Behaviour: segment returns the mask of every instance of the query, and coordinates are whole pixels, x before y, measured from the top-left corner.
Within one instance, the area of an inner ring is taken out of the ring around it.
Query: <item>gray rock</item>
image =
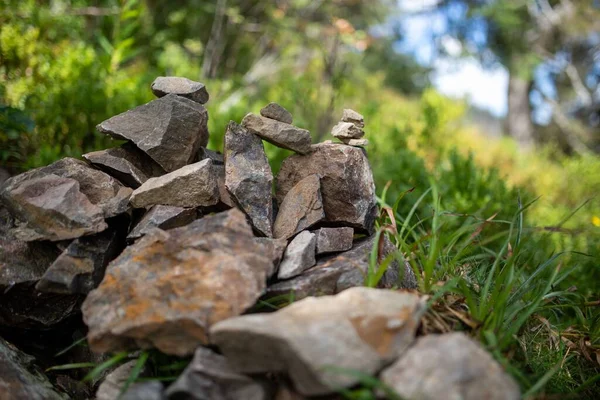
[[[266,247],[266,251],[273,263],[273,268],[269,271],[267,276],[270,278],[277,272],[285,251],[288,244],[287,240],[283,239],[275,239],[263,237],[256,237],[254,240]]]
[[[252,379],[237,372],[229,365],[226,358],[204,347],[199,347],[195,352],[193,360],[175,382],[167,389],[166,393],[169,399],[210,400],[266,400],[270,398],[267,388]]]
[[[47,242],[25,242],[7,236],[0,236],[0,293],[4,292],[15,285],[22,284],[30,285],[36,283],[43,276],[45,272],[60,254],[59,249],[54,244]]]
[[[0,398],[4,400],[66,400],[70,398],[67,395],[56,390],[52,385],[47,378],[34,363],[34,358],[22,352],[0,337]]]
[[[328,295],[338,293],[351,287],[364,286],[368,271],[370,254],[375,242],[375,236],[360,240],[355,243],[352,249],[343,253],[323,258],[316,265],[295,278],[269,286],[266,297],[294,294],[294,299],[300,299],[310,296]],[[398,262],[392,261],[377,286],[384,288],[390,288],[396,286],[403,288],[416,288],[417,282],[411,267],[407,262],[401,272]],[[380,262],[396,248],[386,237],[380,257]]]
[[[366,139],[350,139],[340,138],[341,141],[345,144],[352,146],[361,147],[365,147],[369,145],[369,141]]]
[[[136,383],[130,386],[128,390],[121,396],[119,400],[165,400],[164,389],[163,384],[159,381],[148,381],[144,382]]]
[[[118,400],[131,373],[137,362],[137,360],[131,360],[121,365],[116,368],[106,376],[99,386],[96,393],[96,400]]]
[[[177,170],[157,178],[150,178],[132,193],[130,201],[133,206],[137,208],[149,208],[155,205],[167,205],[179,207],[194,207],[215,205],[219,200],[218,179],[210,159],[205,160],[185,166]]]
[[[344,109],[341,121],[353,123],[355,125],[360,128],[364,128],[364,118],[362,115],[355,111],[351,109]]]
[[[278,278],[281,279],[288,279],[298,275],[315,265],[316,261],[315,257],[316,239],[316,235],[308,231],[304,231],[299,234],[290,242],[285,251],[283,258],[279,267]]]
[[[239,372],[247,373],[284,372],[288,374],[299,393],[310,396],[330,393],[358,383],[360,377],[343,372],[349,370],[372,375],[403,353],[413,341],[425,305],[416,294],[365,288],[353,288],[335,296],[315,297],[303,299],[273,313],[245,315],[219,322],[211,328],[211,339]]]
[[[154,95],[160,98],[169,94],[175,94],[189,99],[201,104],[207,103],[209,99],[209,95],[204,84],[181,77],[157,77],[152,84],[151,88]]]
[[[206,146],[209,136],[207,125],[208,113],[203,106],[193,101],[173,94],[169,94],[156,100],[113,117],[96,126],[98,130],[117,139],[129,140],[153,159],[167,172],[172,172],[192,162],[199,147]]]
[[[148,348],[154,346],[166,354],[183,355],[190,354],[201,344],[207,342],[207,330],[213,323],[240,314],[253,305],[265,289],[267,274],[273,267],[265,246],[254,241],[252,230],[241,211],[234,209],[229,211],[204,217],[185,226],[165,231],[158,229],[146,235],[124,250],[122,254],[109,264],[104,278],[99,287],[88,295],[82,306],[83,319],[89,329],[88,339],[91,349],[97,352],[105,352],[129,349],[137,347]]]
[[[415,345],[408,350],[400,359],[381,373],[381,380],[397,392],[402,398],[409,399],[438,400],[453,399],[476,400],[480,399],[499,400],[517,400],[521,398],[518,385],[487,352],[477,343],[462,333],[458,332],[440,335],[429,335],[419,338]]]
[[[226,187],[226,170],[224,165],[213,165],[216,174],[218,179],[219,203],[217,206],[225,210],[236,206],[234,201],[228,191]]]
[[[213,163],[213,165],[224,165],[224,155],[218,152],[211,150],[208,149],[204,147],[200,147],[200,148],[197,153],[197,161],[201,161],[205,159],[211,159]]]
[[[290,112],[280,105],[276,103],[272,102],[260,110],[260,113],[263,117],[272,119],[289,124],[292,124],[293,118]]]
[[[304,230],[325,219],[320,189],[320,180],[318,175],[310,175],[300,181],[288,192],[280,206],[273,230],[273,237],[287,239]]]
[[[130,143],[127,143],[122,146],[105,150],[97,151],[85,154],[82,157],[105,172],[114,177],[124,184],[132,188],[137,188],[147,180],[152,177],[157,177],[165,174],[164,169],[143,152]]]
[[[260,234],[268,237],[272,237],[273,209],[271,200],[273,176],[260,138],[231,120],[227,128],[224,147],[225,157],[225,186],[233,200],[242,211],[248,215],[253,226]]]
[[[109,228],[101,233],[76,239],[72,242],[47,270],[35,288],[41,292],[68,294],[86,294],[99,285],[104,275],[106,267],[110,261],[116,257],[123,248],[122,241],[124,235],[122,231]]]
[[[309,131],[283,122],[249,113],[244,118],[242,121],[243,126],[263,139],[279,147],[291,150],[301,154],[309,153],[311,149],[311,137]]]
[[[351,227],[342,227],[340,228],[322,228],[314,232],[316,235],[316,254],[318,255],[328,253],[350,250],[352,248],[354,231]]]
[[[130,240],[134,240],[150,232],[156,228],[166,230],[185,225],[196,219],[197,211],[193,208],[187,208],[172,206],[156,205],[146,212],[142,218],[127,237]]]
[[[335,125],[332,129],[331,133],[334,137],[342,139],[359,139],[363,137],[365,133],[362,129],[350,122],[340,122]]]
[[[279,202],[283,201],[288,192],[301,180],[310,175],[318,173],[321,177],[321,193],[327,221],[340,225],[350,226],[366,232],[372,233],[374,229],[374,223],[378,213],[375,192],[375,186],[370,165],[366,156],[362,149],[341,144],[327,143],[312,146],[313,152],[306,155],[293,155],[284,160],[276,180],[276,194]]]

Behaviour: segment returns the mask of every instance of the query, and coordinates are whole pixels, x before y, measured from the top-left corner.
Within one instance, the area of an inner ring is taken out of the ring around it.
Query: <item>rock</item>
[[[276,180],[277,193],[277,199],[280,203],[292,188],[300,181],[310,175],[317,174],[321,175],[321,192],[323,204],[327,221],[333,224],[350,226],[369,233],[374,231],[374,223],[378,213],[375,192],[375,186],[370,166],[366,156],[362,149],[341,144],[324,143],[313,146],[313,152],[306,155],[293,155],[284,160]]]
[[[7,179],[11,177],[11,174],[5,169],[0,167],[0,185],[2,185]]]
[[[341,121],[345,122],[349,122],[360,128],[364,128],[364,118],[362,115],[355,111],[351,109],[344,109]]]
[[[211,400],[266,400],[270,398],[267,388],[248,377],[238,373],[229,365],[226,358],[204,347],[199,347],[195,352],[193,360],[179,377],[166,391],[168,399]]]
[[[366,139],[350,139],[340,138],[340,139],[344,144],[352,146],[361,147],[365,147],[369,145],[369,141]]]
[[[256,237],[254,240],[264,246],[269,257],[272,261],[273,267],[268,273],[267,275],[270,279],[278,270],[280,264],[288,244],[287,240],[283,239],[275,239],[263,237]]]
[[[172,206],[156,205],[146,212],[142,218],[127,237],[130,240],[134,240],[150,232],[155,228],[166,230],[185,225],[193,221],[197,216],[197,211],[193,208],[187,208]]]
[[[280,282],[270,286],[267,292],[267,297],[271,297],[293,293],[295,299],[301,299],[308,296],[314,296],[334,294],[354,286],[363,286],[368,272],[370,254],[375,242],[375,236],[359,240],[355,243],[352,249],[343,253],[323,258],[312,268],[290,280]],[[416,288],[417,282],[411,267],[407,262],[404,266],[402,275],[400,275],[398,262],[392,261],[379,283],[379,287],[390,288],[396,285],[401,288]],[[386,236],[380,260],[382,260],[396,248],[392,244]]]
[[[272,102],[267,105],[268,106],[263,107],[260,111],[261,116],[289,124],[292,124],[293,118],[290,112],[280,105],[276,103]]]
[[[182,355],[191,354],[197,346],[207,341],[207,329],[216,322],[240,314],[253,305],[265,289],[267,273],[272,269],[272,262],[268,255],[266,247],[256,242],[244,215],[237,208],[229,211],[204,217],[185,226],[165,231],[158,229],[146,235],[124,250],[122,254],[109,264],[104,279],[98,288],[89,294],[82,307],[84,321],[89,328],[88,339],[91,348],[96,352],[106,352],[140,347],[147,348],[153,346],[168,354]]]
[[[287,123],[249,113],[242,119],[242,125],[247,129],[259,136],[263,139],[279,147],[291,150],[301,154],[309,153],[311,149],[311,138],[309,130],[299,128]]]
[[[204,84],[181,77],[157,77],[152,84],[151,88],[154,95],[160,98],[169,94],[172,94],[184,97],[201,104],[207,103],[209,99],[209,95]]]
[[[404,356],[382,372],[381,380],[397,392],[401,398],[426,400],[457,399],[474,400],[478,399],[501,400],[516,400],[521,398],[518,385],[487,352],[477,343],[462,333],[457,332],[440,335],[429,335],[419,338],[415,345],[408,350]]]
[[[165,400],[163,384],[159,381],[148,381],[144,382],[136,383],[130,386],[128,390],[121,396],[119,400]]]
[[[316,238],[316,254],[318,255],[328,253],[350,250],[352,248],[354,231],[351,227],[342,227],[340,228],[322,228],[316,231],[315,230]]]
[[[100,169],[116,178],[124,184],[132,188],[137,188],[151,177],[157,177],[165,174],[164,169],[143,152],[130,143],[127,143],[122,146],[105,150],[97,151],[85,154],[82,157]]]
[[[233,200],[244,213],[248,215],[253,226],[260,234],[268,237],[272,236],[273,209],[271,200],[273,176],[264,149],[262,142],[258,137],[241,126],[231,121],[227,128],[224,147],[225,159],[225,186]]]
[[[124,246],[120,243],[124,236],[122,231],[110,228],[98,234],[79,238],[73,241],[47,270],[35,288],[41,292],[68,294],[86,294],[98,286],[104,276],[105,270],[109,262],[117,256]]]
[[[343,373],[348,370],[371,376],[403,353],[413,341],[425,305],[416,294],[366,288],[352,288],[338,295],[303,299],[273,313],[244,315],[219,322],[211,328],[211,339],[237,370],[244,373],[284,372],[289,375],[297,391],[306,396],[326,394],[358,383],[360,378],[353,374]]]
[[[128,379],[138,360],[131,360],[119,366],[109,373],[100,384],[96,393],[96,400],[118,400]]]
[[[167,172],[172,172],[192,162],[200,146],[206,147],[209,135],[207,126],[208,114],[203,106],[191,100],[173,94],[169,94],[165,96],[108,119],[97,126],[98,130],[117,139],[129,140],[153,159]]]
[[[214,170],[215,169],[218,180],[218,188],[220,200],[218,206],[222,211],[236,206],[228,191],[225,184],[226,182],[226,170],[224,165],[213,165]]]
[[[197,153],[197,161],[201,161],[205,159],[211,159],[213,163],[213,165],[224,165],[224,157],[221,153],[211,150],[201,146]]]
[[[296,184],[287,194],[280,206],[273,230],[273,237],[287,239],[304,230],[325,219],[320,189],[320,180],[318,175],[309,175]]]
[[[308,231],[304,231],[299,234],[290,242],[285,251],[284,256],[279,266],[278,279],[288,279],[298,275],[315,265],[316,261],[315,259],[316,235]]]
[[[211,206],[216,204],[219,200],[218,179],[210,159],[205,160],[186,166],[157,178],[150,178],[132,193],[130,201],[133,206],[137,208],[149,208],[155,205],[167,205],[179,207],[188,207]]]
[[[364,131],[352,123],[348,122],[340,122],[335,125],[332,129],[331,133],[334,137],[342,139],[361,139],[364,135]]]
[[[58,392],[49,381],[34,364],[34,358],[22,352],[0,337],[0,398],[4,400],[20,400],[24,399],[33,400],[65,400],[69,398],[66,394]]]
[[[59,249],[54,244],[47,242],[26,242],[14,239],[7,236],[0,236],[0,293],[4,292],[16,285],[21,284],[25,284],[29,285],[34,284],[43,276],[45,272],[60,254]]]

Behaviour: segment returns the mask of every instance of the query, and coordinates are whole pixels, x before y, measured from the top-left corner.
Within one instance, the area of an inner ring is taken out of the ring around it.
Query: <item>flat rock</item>
[[[350,122],[340,122],[335,125],[332,129],[331,133],[334,137],[342,139],[359,139],[363,137],[365,133],[362,129],[358,127],[354,124]]]
[[[267,388],[252,379],[237,372],[229,365],[226,358],[205,347],[199,347],[195,352],[193,360],[179,377],[166,391],[168,399],[213,400],[225,400],[229,399],[250,400],[266,400],[270,398]]]
[[[207,103],[209,99],[209,94],[204,84],[182,77],[157,77],[152,84],[151,88],[154,95],[160,98],[169,94],[173,94],[187,98],[201,104]]]
[[[340,121],[353,123],[355,125],[360,128],[364,128],[364,116],[359,113],[351,109],[344,109],[343,112],[342,117]]]
[[[70,398],[67,395],[58,391],[52,385],[48,379],[34,363],[34,358],[22,352],[4,339],[0,338],[0,398],[4,400],[19,400],[28,399],[35,400],[66,400]]]
[[[295,299],[301,299],[310,296],[328,295],[338,293],[351,287],[364,286],[368,271],[370,254],[375,242],[375,236],[355,241],[352,249],[340,254],[322,258],[314,267],[307,270],[295,278],[269,286],[266,297],[271,297],[293,293]],[[417,282],[411,267],[407,262],[401,272],[397,261],[393,261],[388,267],[377,287],[386,288],[396,287],[413,289],[417,287]],[[396,248],[386,237],[380,259],[381,261]]]
[[[250,113],[248,113],[241,122],[243,126],[263,139],[279,147],[291,150],[301,154],[307,153],[311,151],[311,145],[312,139],[309,131],[304,129],[299,128],[290,124]]]
[[[207,329],[216,322],[240,314],[253,305],[265,289],[267,274],[272,267],[272,260],[268,257],[266,247],[254,241],[253,233],[243,213],[236,209],[204,217],[185,226],[165,231],[158,229],[146,235],[129,247],[108,266],[105,277],[99,287],[89,294],[82,307],[83,318],[89,329],[88,340],[91,348],[96,352],[106,352],[140,347],[144,348],[155,347],[167,354],[184,355],[193,353],[197,346],[207,341]]]
[[[272,188],[273,176],[261,139],[241,126],[231,121],[227,128],[224,147],[225,157],[225,186],[232,199],[237,205],[250,219],[253,226],[260,234],[268,237],[272,236],[273,211],[272,202]]]
[[[264,246],[265,246],[267,253],[272,261],[272,269],[268,273],[269,278],[273,276],[277,272],[283,256],[288,244],[287,240],[283,239],[275,239],[263,237],[256,237],[254,240]]]
[[[224,155],[218,152],[208,149],[204,147],[200,147],[199,151],[198,149],[196,160],[201,161],[205,159],[211,159],[213,163],[213,165],[224,165]]]
[[[369,141],[366,139],[350,139],[340,138],[340,139],[344,144],[357,147],[365,147],[369,145]]]
[[[165,174],[164,169],[143,152],[130,143],[127,143],[119,147],[97,151],[85,154],[82,157],[103,171],[114,177],[127,186],[133,188],[137,188],[151,177],[157,177]]]
[[[325,214],[322,201],[320,189],[320,180],[318,175],[309,175],[296,184],[287,194],[279,207],[278,214],[274,224],[273,233],[273,237],[287,239],[304,230],[325,219]]]
[[[499,400],[516,400],[521,398],[518,385],[487,352],[477,343],[462,333],[456,332],[442,335],[432,334],[419,338],[414,346],[409,349],[400,359],[381,373],[380,377],[382,381],[396,391],[401,398],[410,399],[437,400],[453,399],[476,400],[480,399]]]
[[[197,216],[197,211],[193,208],[188,208],[163,205],[156,205],[146,212],[142,218],[127,237],[130,240],[134,240],[150,232],[156,228],[166,230],[185,225],[193,221]]]
[[[350,226],[369,233],[374,231],[374,223],[378,213],[375,192],[375,186],[370,165],[366,156],[362,149],[341,144],[323,143],[312,146],[313,152],[306,155],[293,155],[284,160],[276,180],[276,189],[277,200],[281,203],[289,191],[300,181],[310,175],[317,174],[321,177],[321,192],[326,220],[336,225]]]
[[[317,395],[331,393],[340,388],[349,387],[359,382],[359,376],[342,372],[349,370],[371,375],[403,353],[413,341],[425,305],[416,294],[366,288],[353,288],[335,296],[302,299],[274,313],[245,315],[219,322],[211,328],[211,339],[237,370],[244,373],[284,372],[288,374],[298,392],[305,395]]]
[[[104,276],[106,267],[110,261],[116,257],[123,248],[122,241],[124,235],[122,230],[109,228],[101,233],[76,239],[71,243],[46,271],[41,279],[36,285],[36,289],[42,292],[68,294],[86,294],[98,286]]]
[[[165,96],[108,119],[97,126],[98,130],[115,138],[130,141],[147,154],[167,172],[172,172],[192,162],[200,145],[205,147],[208,141],[209,135],[207,126],[208,114],[205,108],[196,102],[174,94],[169,94]]]
[[[316,235],[308,231],[303,231],[294,238],[288,245],[286,249],[282,260],[279,266],[278,279],[288,279],[298,275],[316,264],[315,254],[316,242]]]
[[[272,119],[289,124],[292,124],[293,120],[292,114],[286,109],[277,103],[271,102],[267,106],[263,107],[260,111],[261,116]]]
[[[347,227],[342,227],[340,228],[322,228],[314,232],[316,235],[316,254],[319,255],[327,253],[338,252],[349,250],[352,248],[354,231],[353,228]]]
[[[190,207],[211,206],[217,204],[219,200],[218,179],[210,159],[191,164],[157,178],[150,178],[132,193],[130,201],[135,208],[149,208],[155,205],[167,205],[179,207]]]
[[[165,400],[164,389],[163,384],[159,381],[148,381],[146,382],[142,382],[136,383],[131,385],[127,391],[118,399],[120,400]]]

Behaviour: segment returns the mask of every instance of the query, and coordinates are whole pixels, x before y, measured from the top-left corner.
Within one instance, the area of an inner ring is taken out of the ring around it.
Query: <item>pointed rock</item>
[[[299,182],[289,191],[280,206],[273,230],[273,237],[287,239],[304,230],[325,219],[320,190],[320,180],[318,175],[310,175]]]
[[[224,147],[225,159],[225,186],[234,201],[242,211],[248,215],[254,228],[263,236],[272,237],[273,210],[271,201],[273,176],[260,138],[231,120],[227,128]]]
[[[375,194],[375,186],[370,165],[366,156],[362,149],[341,144],[327,143],[313,145],[313,152],[306,155],[293,155],[284,160],[276,181],[278,202],[282,202],[289,191],[300,181],[310,175],[317,174],[321,176],[321,192],[323,204],[327,221],[341,225],[347,225],[371,233],[374,229],[374,223],[378,212]]]
[[[151,88],[154,95],[160,98],[169,94],[173,94],[187,98],[201,104],[207,103],[209,99],[209,95],[204,84],[182,77],[157,77],[152,84]]]
[[[341,121],[345,122],[349,122],[360,128],[364,128],[364,116],[359,113],[351,109],[344,109]]]
[[[244,215],[236,209],[208,216],[182,227],[164,231],[158,229],[146,235],[129,247],[108,266],[105,277],[99,287],[89,294],[82,307],[83,318],[89,329],[88,338],[91,349],[97,352],[104,352],[128,349],[135,347],[155,347],[168,354],[183,355],[190,354],[201,344],[207,341],[207,329],[216,322],[240,314],[253,305],[265,289],[267,272],[272,268],[272,262],[264,246],[256,242]]]
[[[359,378],[354,374],[340,373],[340,370],[349,370],[371,375],[403,353],[413,341],[424,304],[417,294],[365,288],[352,288],[338,295],[303,299],[273,313],[246,315],[222,321],[211,328],[211,339],[237,370],[244,373],[286,372],[297,390],[304,395],[319,395],[334,392],[340,388],[349,387],[359,382]]]
[[[260,113],[263,117],[272,119],[289,124],[292,124],[293,118],[290,112],[280,105],[276,103],[272,102],[260,110]]]
[[[194,158],[199,147],[207,144],[209,135],[207,126],[208,114],[203,106],[191,100],[173,94],[169,94],[158,99],[108,119],[97,126],[98,130],[117,139],[129,140],[153,159],[167,172],[172,172],[190,163]]]
[[[312,139],[308,130],[302,129],[292,125],[269,118],[249,113],[242,119],[242,125],[247,129],[276,146],[294,151],[298,153],[303,154],[310,152]]]
[[[219,201],[218,180],[211,160],[207,159],[196,163],[185,166],[177,170],[157,178],[150,178],[142,185],[132,193],[130,201],[133,206],[137,208],[149,208],[155,205],[167,205],[179,207],[194,207],[215,205]]]
[[[519,386],[481,346],[463,333],[456,332],[440,335],[433,334],[421,337],[399,360],[382,372],[381,379],[384,383],[397,392],[401,398],[412,399],[425,399],[430,400],[455,399],[476,400],[480,399],[499,400],[516,400],[521,399]]]
[[[165,170],[144,153],[130,143],[127,143],[122,146],[105,150],[97,151],[85,154],[82,157],[105,172],[114,177],[124,184],[132,188],[137,188],[147,180],[152,177],[157,177],[165,174]]]
[[[316,254],[318,255],[328,253],[350,250],[352,248],[354,231],[351,227],[342,227],[340,228],[322,228],[314,232],[316,235]]]
[[[288,279],[298,275],[315,265],[316,261],[315,258],[316,238],[315,234],[307,231],[303,231],[294,238],[289,244],[286,249],[282,260],[279,267],[278,279]]]
[[[362,138],[365,134],[363,130],[352,123],[348,122],[340,122],[335,125],[332,129],[331,133],[334,137],[342,139],[358,139]]]
[[[138,223],[127,237],[130,240],[134,240],[150,232],[156,228],[166,230],[186,225],[196,219],[197,211],[193,208],[188,208],[160,205],[156,205],[146,212],[142,219]]]

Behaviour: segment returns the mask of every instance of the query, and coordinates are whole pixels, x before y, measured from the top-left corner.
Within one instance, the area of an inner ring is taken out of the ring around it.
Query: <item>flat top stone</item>
[[[357,126],[357,127],[362,128],[364,127],[364,117],[359,113],[351,109],[344,109],[343,112],[342,116],[341,121],[346,122],[350,122]]]
[[[289,124],[292,124],[293,118],[290,112],[280,105],[276,103],[272,102],[260,110],[260,114],[264,117],[272,119]]]
[[[204,84],[182,77],[174,77],[170,76],[168,77],[157,77],[152,84],[151,88],[154,94],[158,97],[162,97],[168,94],[173,94],[188,98],[201,104],[205,104],[209,99],[209,95]]]
[[[291,150],[301,154],[305,154],[311,151],[311,145],[312,139],[309,131],[277,120],[250,113],[243,118],[242,123],[243,126],[263,139],[279,147]]]

